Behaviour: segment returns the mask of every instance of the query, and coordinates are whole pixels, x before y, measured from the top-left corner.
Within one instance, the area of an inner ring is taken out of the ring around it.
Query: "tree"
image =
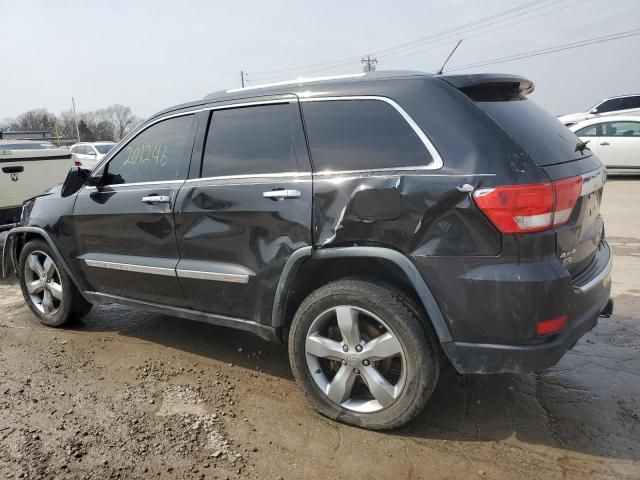
[[[103,109],[78,113],[78,128],[82,141],[118,141],[128,134],[140,123],[140,119],[133,114],[130,108],[119,104],[115,104]],[[67,110],[62,112],[57,116],[44,109],[36,109],[25,112],[14,119],[8,119],[0,123],[0,130],[47,131],[51,132],[52,136],[75,137],[77,133],[73,110]]]
[[[9,128],[13,130],[26,131],[54,131],[56,120],[56,116],[45,109],[35,109],[26,112],[20,115],[15,119],[9,122]]]
[[[105,109],[111,117],[114,127],[114,140],[118,141],[128,134],[139,122],[139,121],[132,112],[130,108],[119,104],[115,104]]]

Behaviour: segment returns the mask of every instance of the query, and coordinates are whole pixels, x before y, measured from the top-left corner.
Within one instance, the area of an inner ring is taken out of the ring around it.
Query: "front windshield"
[[[100,154],[106,154],[114,147],[115,143],[112,143],[108,144],[103,144],[93,145]]]

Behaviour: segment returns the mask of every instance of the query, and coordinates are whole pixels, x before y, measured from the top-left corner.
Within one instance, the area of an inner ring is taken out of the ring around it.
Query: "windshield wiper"
[[[575,152],[579,152],[582,154],[584,154],[584,150],[586,149],[590,150],[590,148],[586,145],[591,141],[589,140],[585,141],[580,141],[576,144],[575,151]]]

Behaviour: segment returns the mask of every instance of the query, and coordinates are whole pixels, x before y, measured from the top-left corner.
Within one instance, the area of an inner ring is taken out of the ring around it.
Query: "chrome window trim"
[[[218,176],[195,178],[186,180],[186,183],[191,183],[212,180],[227,180],[246,179],[283,177],[309,177],[313,174],[310,172],[284,172],[280,173],[271,173],[249,174],[236,175]]]
[[[167,276],[177,276],[174,268],[159,267],[113,262],[88,259],[84,259],[85,264],[90,267],[99,268],[129,272],[151,274]]]
[[[139,182],[126,183],[118,184],[106,185],[105,188],[117,188],[125,186],[128,187],[137,186],[158,185],[156,186],[181,184],[185,182],[185,180],[169,180],[165,181],[161,181]],[[98,188],[94,186],[85,186],[85,190],[95,190]]]
[[[461,178],[472,177],[494,177],[498,174],[487,173],[467,174],[449,174],[429,173],[425,174],[420,172],[425,171],[430,171],[434,169],[430,168],[426,168],[423,166],[419,167],[382,168],[376,169],[350,170],[322,171],[312,174],[316,177],[321,177],[337,175],[347,175],[369,173],[375,174],[381,172],[398,172],[398,175],[405,175],[405,172],[415,172],[415,176],[438,177],[457,177]]]
[[[238,274],[215,272],[198,271],[182,269],[176,269],[177,278],[183,278],[204,280],[219,281],[231,283],[238,283],[247,284],[249,281],[249,274]]]
[[[439,153],[435,147],[424,132],[408,113],[396,102],[390,98],[382,96],[368,95],[358,95],[356,96],[341,96],[327,97],[301,98],[299,101],[303,103],[308,102],[334,101],[373,100],[385,102],[394,108],[404,119],[418,136],[425,146],[432,158],[432,162],[427,165],[409,166],[404,167],[375,169],[379,171],[398,170],[435,170],[443,167],[443,161]]]

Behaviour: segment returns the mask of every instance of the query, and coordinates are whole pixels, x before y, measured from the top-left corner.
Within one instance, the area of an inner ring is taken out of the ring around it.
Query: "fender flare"
[[[297,271],[304,261],[309,258],[318,259],[358,257],[380,258],[391,262],[402,270],[417,294],[436,332],[441,343],[452,342],[450,330],[431,291],[415,266],[407,256],[393,249],[382,247],[356,246],[350,247],[340,247],[321,249],[313,249],[310,245],[294,251],[286,262],[276,289],[272,313],[272,327],[276,328],[284,326],[284,313],[288,288],[293,281]]]
[[[10,272],[9,266],[13,264],[13,269],[17,271],[17,259],[15,255],[15,247],[14,236],[18,234],[27,233],[33,233],[45,240],[50,248],[55,260],[60,264],[76,286],[84,298],[92,303],[90,299],[85,296],[83,285],[70,267],[49,235],[45,230],[39,227],[27,226],[12,228],[8,233],[3,246],[2,257],[2,278],[6,278]]]

